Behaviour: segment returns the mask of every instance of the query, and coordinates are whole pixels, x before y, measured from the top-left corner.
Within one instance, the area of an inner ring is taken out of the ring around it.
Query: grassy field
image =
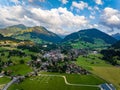
[[[74,48],[78,48],[76,49],[81,48],[90,48],[95,49],[93,48],[98,49],[105,48],[105,47],[110,45],[106,44],[105,43],[105,42],[100,39],[94,39],[95,41],[94,45],[93,43],[91,43],[83,41],[79,40],[81,41],[77,41],[73,43],[71,42],[68,43]]]
[[[22,83],[18,84],[14,84],[7,90],[17,90],[15,89],[20,90],[99,90],[99,88],[93,87],[78,86],[74,86],[66,85],[64,79],[62,77],[52,76],[53,77],[49,76],[35,76],[37,77],[33,77],[25,79]],[[66,76],[68,82],[74,84],[98,84],[96,85],[103,83],[104,81],[95,77],[91,75],[79,75],[71,74],[73,75],[64,74],[62,75]],[[48,73],[47,75],[49,75]]]
[[[103,78],[109,82],[113,84],[117,87],[118,90],[120,90],[120,67],[93,67],[93,71],[92,72],[97,75],[98,75]]]
[[[2,90],[2,89],[5,85],[6,84],[10,81],[10,78],[6,77],[0,77],[0,90]]]
[[[94,85],[98,85],[105,82],[105,81],[100,78],[93,75],[79,75],[75,74],[77,75],[73,75],[67,74],[69,75],[65,75],[67,79],[67,81],[71,83],[84,84]]]
[[[7,67],[5,68],[4,66],[3,70],[7,71],[11,71],[12,73],[12,75],[18,75],[18,74],[22,75],[27,74],[27,73],[32,71],[32,68],[28,66],[27,65],[26,63],[31,60],[31,57],[29,53],[28,54],[29,51],[24,50],[24,51],[26,55],[26,56],[13,55],[12,57],[12,54],[9,58],[8,55],[9,57],[9,51],[6,50],[11,50],[9,48],[11,47],[8,48],[0,47],[0,60],[5,63],[9,61],[12,61],[13,65]],[[20,63],[21,60],[23,60],[23,64]],[[22,51],[20,50],[16,48],[15,50]],[[29,52],[32,54],[35,54],[31,52]],[[1,55],[2,54],[4,55]]]
[[[40,74],[45,74],[52,75],[50,74],[58,75],[62,75],[66,77],[68,82],[71,83],[84,84],[94,85],[98,85],[105,82],[106,81],[92,74],[86,75],[72,74],[59,73],[45,72],[40,72]]]
[[[5,84],[9,82],[10,80],[10,78],[6,77],[0,77],[0,84]]]
[[[107,62],[104,62],[106,61],[99,59],[103,56],[99,54],[93,55],[95,54],[92,54],[86,57],[84,56],[81,56],[78,58],[76,63],[84,68],[88,70],[92,70],[92,66],[98,66],[96,67],[100,66],[103,67],[101,66],[108,67],[113,66],[111,65]]]
[[[80,56],[77,61],[76,63],[81,66],[85,68],[93,73],[98,76],[115,85],[118,90],[120,90],[120,67],[117,67],[113,66],[106,62],[100,59],[102,56],[99,54],[93,55],[95,54],[92,54],[87,57]]]
[[[19,65],[10,66],[4,69],[5,71],[8,70],[12,71],[12,75],[23,75],[28,74],[26,73],[33,71],[31,70],[33,69],[28,66],[24,64],[17,64]]]

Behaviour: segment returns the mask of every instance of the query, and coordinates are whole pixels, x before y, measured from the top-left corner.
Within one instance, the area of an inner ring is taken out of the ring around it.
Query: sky
[[[0,0],[0,28],[4,28],[10,26],[19,24],[23,24],[30,27],[37,26],[43,26],[49,30],[60,35],[66,35],[84,29],[92,28],[96,28],[108,34],[120,33],[120,0]]]

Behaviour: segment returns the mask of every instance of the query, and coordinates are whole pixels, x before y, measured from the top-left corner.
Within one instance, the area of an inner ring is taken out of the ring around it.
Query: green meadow
[[[44,76],[38,76],[25,79],[24,81],[19,84],[14,84],[7,90],[99,90],[99,88],[95,87],[86,86],[82,86],[68,85],[66,84],[64,78],[57,76],[46,76],[42,75]],[[92,75],[84,75],[68,74],[56,74],[59,75],[64,75],[69,83],[74,84],[83,84],[98,85],[105,82],[105,81],[97,77],[95,77]],[[50,73],[52,74],[44,74],[47,75],[57,75],[53,73],[54,74]]]
[[[102,55],[98,54],[91,54],[86,57],[82,56],[81,56],[78,58],[76,63],[84,68],[85,68],[94,74],[105,80],[110,83],[112,83],[115,87],[116,85],[117,90],[120,90],[120,67],[113,66],[111,65],[107,62],[103,60],[101,60]]]

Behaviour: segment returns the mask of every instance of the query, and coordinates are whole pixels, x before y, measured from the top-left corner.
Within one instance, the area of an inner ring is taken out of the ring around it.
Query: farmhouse
[[[106,84],[101,84],[100,86],[101,90],[116,90],[114,86],[111,84],[110,84],[104,83]]]

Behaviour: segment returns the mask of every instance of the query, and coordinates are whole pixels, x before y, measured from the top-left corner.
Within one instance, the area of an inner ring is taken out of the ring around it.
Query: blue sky
[[[23,24],[27,26],[43,26],[47,28],[49,30],[62,35],[62,34],[66,35],[70,33],[75,32],[82,29],[93,28],[97,28],[104,32],[108,33],[109,34],[119,33],[120,31],[120,0],[0,0],[0,28],[2,28],[13,25],[19,24]]]

